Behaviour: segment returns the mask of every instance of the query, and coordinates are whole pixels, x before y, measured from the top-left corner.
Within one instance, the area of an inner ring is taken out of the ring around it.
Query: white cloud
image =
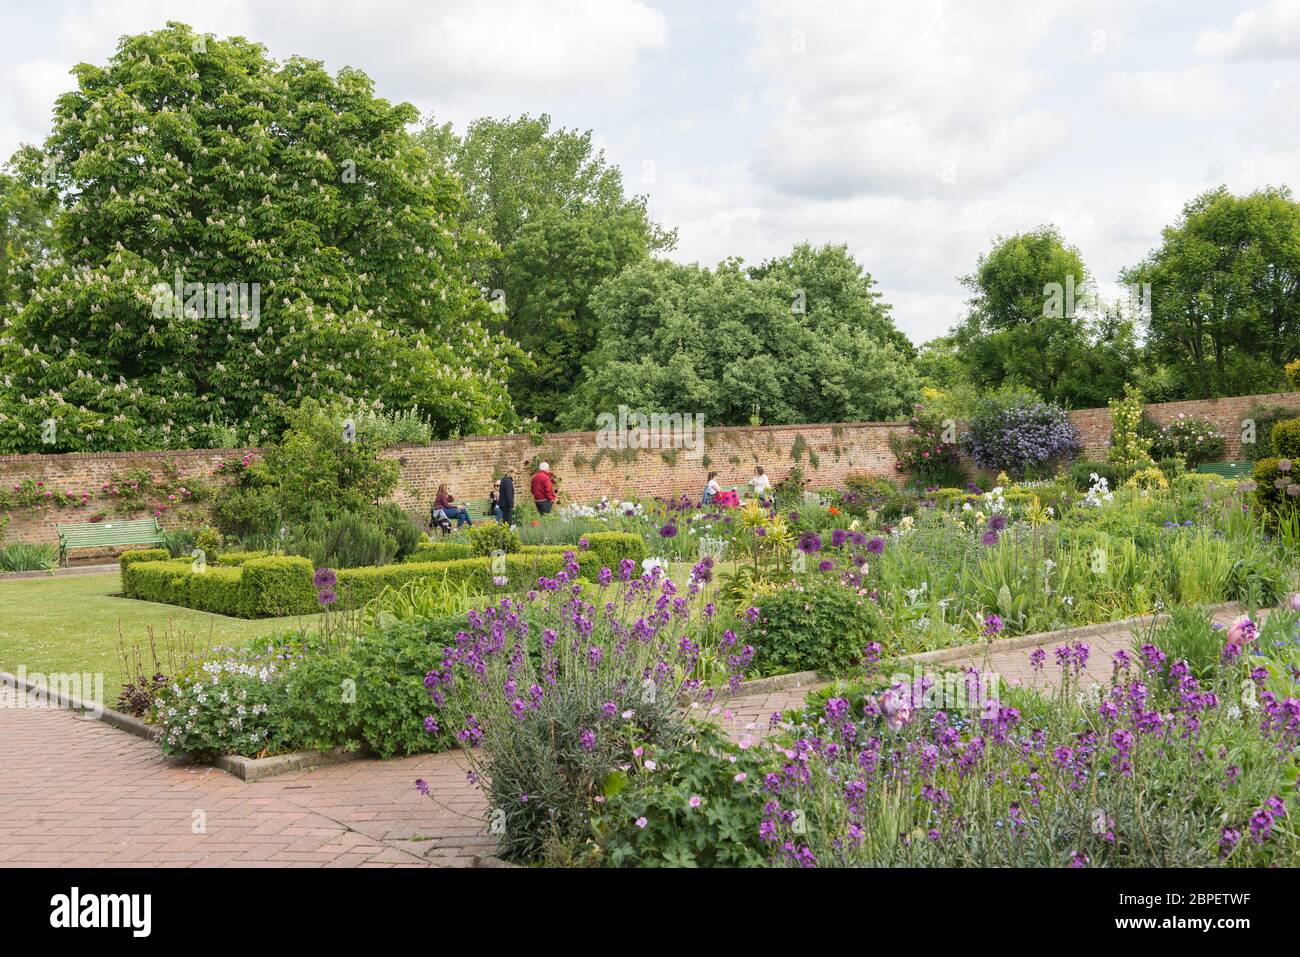
[[[751,61],[788,93],[786,103],[755,147],[755,168],[759,175],[777,189],[795,195],[823,197],[898,192],[921,195],[993,186],[1062,145],[1069,134],[1066,118],[1028,102],[1043,79],[1028,63],[1028,55],[1056,17],[1057,5],[1010,3],[980,10],[934,0],[886,6],[764,0],[755,13],[757,36]]]
[[[1165,116],[1211,116],[1229,108],[1232,100],[1220,70],[1211,66],[1194,65],[1180,69],[1157,69],[1114,73],[1106,81],[1105,94],[1112,104],[1132,113]]]
[[[1300,0],[1272,0],[1263,6],[1246,11],[1234,17],[1228,30],[1210,28],[1199,33],[1195,42],[1195,51],[1204,56],[1245,59],[1254,58],[1264,59],[1300,57]]]

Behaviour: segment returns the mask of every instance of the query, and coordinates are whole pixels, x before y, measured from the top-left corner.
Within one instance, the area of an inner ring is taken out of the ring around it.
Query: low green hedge
[[[582,537],[588,542],[588,552],[597,556],[601,564],[617,571],[620,560],[631,559],[639,565],[649,555],[644,540],[639,534],[623,532],[600,532],[588,534]]]
[[[220,553],[212,564],[229,567],[240,566],[253,559],[270,556],[268,552],[260,551],[232,551]]]
[[[320,611],[311,560],[302,557],[270,555],[253,552],[233,552],[222,555],[218,565],[209,565],[204,572],[194,571],[189,558],[160,560],[168,554],[163,550],[137,550],[150,556],[122,562],[123,590],[127,597],[194,608],[233,617],[256,618],[310,614]],[[399,587],[411,580],[436,576],[475,595],[530,588],[542,577],[553,578],[565,567],[565,552],[573,552],[583,578],[595,580],[603,566],[616,572],[620,561],[629,557],[639,564],[646,552],[643,540],[636,534],[613,532],[587,535],[587,549],[576,545],[527,546],[520,552],[503,556],[506,586],[499,586],[491,557],[465,557],[434,561],[409,561],[397,564],[336,570],[339,608],[358,608],[377,596],[388,586]],[[452,547],[469,548],[458,543],[431,543],[433,554],[460,554]]]
[[[399,587],[409,581],[426,577],[438,577],[457,587],[465,583],[470,594],[489,594],[502,590],[494,581],[493,558],[483,557],[439,562],[407,563],[384,566],[337,570],[337,589],[342,605],[352,608],[359,607],[380,594],[387,586]],[[535,550],[509,554],[502,557],[508,589],[530,588],[541,577],[554,577],[563,569],[565,561],[563,556],[566,551],[574,552],[582,577],[593,578],[598,575],[601,564],[592,552],[580,552],[571,546],[557,547],[552,551]]]
[[[164,548],[144,548],[142,549],[134,549],[123,552],[119,557],[119,563],[124,569],[129,565],[139,562],[160,561],[165,561],[171,558],[170,552]]]
[[[435,541],[426,541],[418,544],[413,552],[405,558],[405,563],[424,563],[438,561],[446,561],[470,558],[474,557],[472,547],[465,542],[453,541],[449,542]]]

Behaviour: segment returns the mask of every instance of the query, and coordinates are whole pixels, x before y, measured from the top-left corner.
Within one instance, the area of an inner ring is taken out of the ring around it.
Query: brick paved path
[[[363,760],[288,774],[249,784],[214,768],[182,764],[164,757],[153,743],[63,710],[11,708],[13,690],[0,685],[0,866],[204,866],[373,867],[468,866],[476,856],[492,854],[495,842],[484,832],[482,796],[466,781],[464,761],[455,753],[383,761]],[[763,737],[771,714],[798,705],[813,685],[735,698],[719,719],[733,736]],[[1034,681],[1027,648],[986,655],[980,650],[943,667],[973,666],[998,673],[1003,681]],[[1131,645],[1128,629],[1083,638],[1091,648],[1087,674],[1100,683],[1110,679],[1112,651]],[[419,796],[412,783],[419,777],[428,781],[437,801]],[[1051,657],[1056,641],[1046,645],[1049,664],[1037,681],[1047,682],[1056,670]]]

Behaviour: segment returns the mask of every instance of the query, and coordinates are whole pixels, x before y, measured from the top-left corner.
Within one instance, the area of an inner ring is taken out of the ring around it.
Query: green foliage
[[[1204,419],[1181,415],[1165,425],[1161,426],[1144,417],[1139,426],[1140,435],[1151,442],[1149,453],[1155,459],[1160,460],[1180,456],[1187,468],[1194,468],[1204,462],[1222,461],[1226,453],[1226,442],[1224,437],[1212,423]]]
[[[459,227],[459,185],[406,130],[418,117],[414,107],[376,98],[370,78],[350,67],[331,77],[320,62],[296,57],[274,63],[262,46],[240,38],[197,37],[187,26],[173,23],[160,31],[124,37],[107,65],[78,65],[75,90],[59,98],[44,149],[24,148],[16,157],[16,174],[29,189],[44,183],[55,211],[51,256],[31,262],[23,279],[32,292],[4,316],[10,324],[0,346],[0,452],[205,447],[217,436],[256,445],[279,434],[286,405],[345,396],[366,409],[412,409],[439,436],[505,431],[516,423],[505,385],[510,361],[521,353],[489,329],[490,309],[464,268],[481,250],[476,233]],[[242,286],[242,315],[216,291],[215,283]],[[41,444],[41,422],[50,417],[59,424],[54,449]]]
[[[645,197],[626,197],[621,172],[593,147],[591,133],[552,127],[549,115],[504,119],[482,118],[472,122],[463,137],[456,137],[449,125],[431,121],[417,139],[458,175],[465,191],[467,223],[490,237],[494,247],[477,255],[470,267],[480,287],[487,290],[509,336],[530,354],[530,362],[514,362],[510,388],[522,414],[554,422],[586,355],[604,331],[590,298],[601,282],[655,252],[666,252],[676,244],[675,231],[664,231],[649,219]]]
[[[1029,388],[1046,400],[1073,406],[1098,406],[1119,392],[1124,371],[1132,365],[1136,354],[1133,321],[1112,309],[1103,307],[1090,292],[1089,277],[1078,249],[1066,245],[1055,227],[1042,227],[1025,233],[998,238],[989,252],[980,256],[975,272],[962,280],[972,294],[969,317],[950,334],[951,345],[968,379],[983,391],[1012,383]]]
[[[748,270],[732,259],[712,270],[657,260],[634,264],[601,285],[592,295],[591,307],[602,328],[600,345],[584,360],[584,373],[560,422],[564,428],[591,429],[597,412],[623,405],[647,412],[700,413],[709,425],[742,425],[757,412],[765,424],[888,420],[907,414],[920,395],[911,365],[912,350],[899,345],[872,278],[840,247],[812,248],[801,244],[788,257]]]
[[[473,557],[489,556],[498,551],[505,553],[519,552],[522,547],[518,534],[504,523],[492,522],[485,522],[467,529],[468,544]]]
[[[319,610],[312,578],[314,569],[310,561],[304,558],[292,556],[270,556],[248,560],[241,567],[240,589],[247,614],[251,617],[275,617],[298,614],[306,614]]]
[[[689,725],[681,740],[654,753],[655,771],[636,769],[626,775],[626,786],[609,795],[592,821],[599,849],[598,863],[615,867],[740,867],[761,865],[764,855],[759,833],[766,796],[762,786],[766,765],[757,748],[742,749],[714,725],[697,723]],[[699,798],[698,806],[691,807],[691,798]]]
[[[450,728],[433,735],[424,729],[423,719],[432,709],[423,680],[430,667],[430,650],[434,643],[451,641],[457,628],[464,628],[464,619],[459,616],[435,622],[390,624],[385,627],[369,629],[335,649],[305,656],[289,675],[286,707],[302,746],[324,751],[336,746],[364,747],[381,758],[441,750],[455,743]]]
[[[160,548],[138,548],[125,551],[119,555],[118,560],[123,569],[136,562],[169,561],[173,556],[168,549]]]
[[[1278,422],[1272,429],[1270,439],[1273,455],[1279,458],[1296,460],[1300,463],[1300,417]]]
[[[1183,399],[1273,392],[1282,382],[1281,363],[1300,357],[1300,298],[1293,294],[1300,271],[1300,250],[1294,240],[1300,229],[1300,207],[1287,188],[1267,188],[1245,196],[1235,196],[1222,186],[1188,201],[1178,222],[1164,230],[1162,244],[1141,263],[1121,276],[1126,283],[1148,283],[1153,291],[1146,346],[1150,360],[1165,365],[1177,382]]]
[[[1108,459],[1115,471],[1116,478],[1124,482],[1134,473],[1142,469],[1153,468],[1155,464],[1150,454],[1150,440],[1142,437],[1139,429],[1142,417],[1143,398],[1141,393],[1135,386],[1125,383],[1123,398],[1110,400],[1112,429]]]
[[[1118,476],[1113,465],[1107,462],[1079,460],[1071,464],[1068,475],[1071,483],[1076,490],[1087,492],[1093,485],[1092,475],[1096,475],[1107,480],[1108,487],[1113,490],[1119,486]]]
[[[1278,422],[1295,417],[1296,409],[1290,406],[1276,405],[1267,406],[1259,403],[1248,410],[1244,418],[1255,426],[1252,436],[1243,429],[1242,449],[1244,458],[1253,461],[1272,455],[1271,432]],[[1244,440],[1253,437],[1253,442]]]
[[[764,674],[811,670],[828,675],[843,674],[861,665],[864,647],[873,639],[878,623],[873,604],[853,590],[836,583],[811,583],[806,586],[783,588],[762,599],[753,642],[756,650],[755,666]]]
[[[581,536],[587,543],[587,551],[600,566],[608,567],[617,572],[619,564],[623,559],[632,559],[639,570],[641,562],[648,556],[645,540],[639,535],[626,532],[593,532]]]
[[[58,549],[53,545],[16,542],[8,544],[0,544],[0,571],[9,572],[48,570],[58,568]]]
[[[437,562],[471,558],[475,557],[473,548],[465,541],[438,541],[421,541],[405,560],[409,562]]]

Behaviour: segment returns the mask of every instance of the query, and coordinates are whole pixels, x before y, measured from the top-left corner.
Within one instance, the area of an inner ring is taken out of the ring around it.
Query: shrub
[[[1287,363],[1284,367],[1284,375],[1289,386],[1294,390],[1300,390],[1300,358]]]
[[[1188,469],[1205,462],[1221,461],[1226,454],[1226,442],[1222,433],[1209,421],[1180,414],[1176,419],[1162,426],[1151,425],[1144,437],[1150,440],[1149,454],[1156,459],[1164,459],[1181,455]]]
[[[178,559],[133,561],[121,565],[121,577],[123,592],[127,597],[147,601],[188,606],[188,579],[191,573],[191,559]]]
[[[1187,472],[1187,466],[1182,457],[1178,455],[1168,457],[1158,460],[1157,467],[1170,483],[1172,482]]]
[[[242,587],[242,569],[235,567],[208,566],[202,573],[195,571],[185,577],[184,605],[195,609],[235,617],[253,617],[254,613],[247,603],[247,596]]]
[[[172,554],[165,548],[140,548],[126,551],[121,554],[118,559],[120,566],[124,567],[137,562],[166,561],[172,558]]]
[[[214,564],[221,566],[232,567],[239,566],[255,558],[267,557],[269,553],[262,551],[226,551],[221,553]]]
[[[435,735],[424,730],[424,719],[431,707],[424,680],[429,668],[429,649],[453,642],[455,633],[467,625],[463,616],[416,624],[401,623],[367,631],[338,648],[304,657],[289,675],[287,709],[304,746],[326,751],[337,746],[363,746],[382,758],[444,749],[454,744],[454,738],[445,730]]]
[[[1107,487],[1114,488],[1119,486],[1115,468],[1107,462],[1079,460],[1073,463],[1070,468],[1069,473],[1070,480],[1075,489],[1086,492],[1093,486],[1092,474],[1107,479]]]
[[[1300,461],[1300,417],[1278,422],[1273,428],[1270,438],[1273,455],[1279,458]]]
[[[763,787],[765,764],[757,748],[741,748],[714,725],[697,723],[688,727],[680,741],[655,751],[656,769],[651,772],[639,766],[626,775],[626,787],[612,786],[593,823],[599,848],[598,863],[608,866],[662,867],[733,867],[761,865],[765,856],[759,832],[766,797]],[[692,798],[699,798],[699,806],[691,806]]]
[[[896,460],[896,470],[907,474],[923,487],[964,485],[968,476],[968,470],[960,455],[960,448],[956,441],[955,424],[941,419],[937,413],[917,406],[906,436],[890,434],[889,443]]]
[[[599,564],[617,570],[619,563],[625,559],[631,559],[639,565],[648,555],[645,541],[640,535],[624,532],[595,532],[583,536],[588,545],[587,551],[594,556]]]
[[[1111,446],[1108,453],[1108,461],[1113,465],[1116,477],[1119,481],[1126,481],[1135,471],[1155,467],[1149,452],[1151,443],[1140,434],[1143,404],[1142,393],[1136,387],[1126,384],[1123,398],[1110,400],[1112,421]]]
[[[1004,471],[1016,478],[1035,478],[1050,475],[1054,466],[1076,456],[1080,448],[1078,433],[1061,407],[1021,395],[1009,396],[992,396],[982,402],[970,422],[970,430],[964,438],[965,447],[977,465],[993,470]]]
[[[185,755],[203,761],[222,754],[257,756],[295,750],[301,739],[289,711],[283,671],[293,666],[270,655],[259,657],[244,654],[204,663],[181,673],[168,690],[155,698],[155,721],[160,730],[159,742],[165,753]]]
[[[387,565],[396,559],[398,542],[380,526],[371,512],[344,511],[329,515],[324,505],[316,505],[305,522],[289,527],[283,541],[286,552],[310,559],[314,567],[350,568],[372,565]]]
[[[471,616],[468,628],[445,647],[441,663],[432,662],[436,724],[455,731],[502,829],[502,855],[515,860],[566,862],[584,855],[592,835],[591,820],[598,798],[612,797],[625,787],[628,775],[645,768],[644,761],[680,739],[687,721],[681,698],[704,653],[720,654],[723,648],[712,646],[709,622],[691,615],[656,615],[657,602],[678,590],[660,579],[647,576],[608,595],[594,594],[590,603],[580,594],[559,601],[550,597],[491,608]],[[606,599],[615,602],[630,620],[640,619],[636,640],[628,641],[622,628],[612,626],[600,609]],[[748,654],[735,648],[733,678],[737,684]],[[578,569],[569,566],[557,576],[561,596]]]
[[[1271,434],[1274,427],[1278,422],[1295,417],[1297,409],[1281,405],[1256,405],[1246,413],[1245,421],[1253,425],[1251,432],[1244,432],[1242,446],[1244,459],[1252,461],[1268,457],[1272,454]]]
[[[1170,486],[1163,472],[1154,466],[1134,472],[1124,484],[1125,488],[1148,490],[1166,489]]]
[[[405,562],[432,562],[447,561],[474,557],[473,549],[468,543],[455,541],[424,541],[417,544],[412,553],[406,557]]]
[[[221,551],[224,545],[224,538],[217,529],[205,525],[196,532],[195,539],[195,548],[202,552],[207,563],[214,563],[219,561]]]
[[[307,559],[294,556],[270,556],[248,560],[240,568],[240,609],[249,617],[274,617],[313,613],[319,610],[316,588],[313,584],[314,567]]]
[[[1255,495],[1270,524],[1291,508],[1300,507],[1300,462],[1276,458],[1259,459],[1254,465],[1253,478],[1256,484]]]
[[[521,545],[518,534],[506,524],[494,522],[485,522],[468,529],[467,534],[469,548],[474,557],[482,557],[491,555],[495,552],[511,553],[520,551]]]
[[[846,672],[861,664],[865,647],[872,639],[878,620],[873,604],[854,590],[839,584],[826,583],[780,589],[762,600],[754,637],[756,667],[760,673],[769,674],[808,670],[830,675]]]

